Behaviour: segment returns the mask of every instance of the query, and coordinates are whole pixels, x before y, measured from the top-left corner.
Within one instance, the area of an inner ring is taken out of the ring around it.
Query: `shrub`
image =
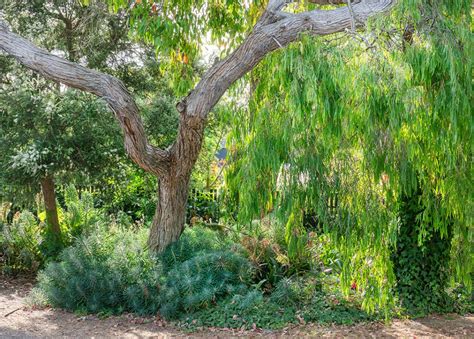
[[[0,252],[3,258],[2,269],[3,273],[16,273],[20,271],[34,271],[41,265],[42,261],[40,250],[41,239],[40,234],[40,228],[36,219],[32,213],[26,211],[22,213],[18,213],[14,216],[12,224],[4,224],[0,236]]]
[[[162,278],[160,264],[144,251],[146,240],[146,232],[142,230],[138,232],[125,231],[114,228],[109,229],[101,228],[88,237],[80,237],[74,245],[64,250],[59,257],[60,261],[48,264],[38,277],[38,288],[50,305],[71,310],[95,313],[101,312],[110,313],[120,313],[126,311],[144,314],[157,312],[160,302],[159,298],[161,278]]]
[[[67,244],[71,244],[74,239],[84,234],[88,234],[104,221],[104,216],[101,210],[94,207],[94,201],[92,193],[85,190],[81,192],[80,196],[74,185],[68,185],[64,191],[64,201],[66,209],[64,213],[63,226],[67,239],[65,239]]]
[[[161,254],[160,258],[163,264],[164,271],[167,271],[188,260],[195,256],[199,255],[199,252],[220,251],[231,247],[232,243],[226,238],[221,236],[221,234],[213,230],[197,226],[198,227],[187,228],[181,238],[176,242],[172,244]]]
[[[465,285],[458,283],[456,283],[447,290],[448,295],[452,301],[454,311],[461,314],[470,313],[470,314],[474,313],[474,292],[471,288],[471,292]]]
[[[125,213],[134,220],[143,220],[147,222],[151,221],[154,215],[156,208],[156,178],[152,175],[144,173],[130,164],[123,164],[118,164],[118,173],[110,176],[104,184],[100,185],[100,189],[93,192],[96,201],[103,209],[106,213],[111,214]]]
[[[265,279],[265,289],[268,290],[275,288],[281,279],[291,277],[295,275],[303,275],[309,272],[317,273],[320,272],[323,265],[321,261],[321,253],[324,248],[321,236],[312,232],[307,234],[291,224],[295,222],[294,219],[285,226],[275,217],[270,214],[261,220],[252,224],[251,230],[251,234],[241,236],[239,240],[252,264],[257,268],[257,283]]]
[[[271,241],[271,239],[265,238],[260,239],[257,237],[245,236],[241,238],[241,243],[244,248],[249,259],[257,270],[256,281],[265,281],[265,286],[270,290],[281,279],[286,275],[288,268],[288,261],[282,248],[277,244]]]
[[[187,312],[208,306],[219,299],[246,289],[246,285],[250,284],[254,271],[250,263],[228,239],[221,237],[221,233],[202,227],[193,227],[186,230],[180,240],[169,246],[160,257],[164,270],[167,274],[167,282],[163,294],[163,303],[159,313],[166,317],[178,317],[180,313]]]
[[[58,213],[61,230],[61,237],[59,240],[55,234],[46,231],[46,227],[41,227],[43,240],[41,250],[46,260],[53,260],[57,257],[61,250],[68,246],[72,245],[77,238],[84,234],[88,234],[93,230],[97,228],[100,224],[104,223],[105,217],[101,210],[94,207],[94,201],[92,193],[84,189],[80,194],[74,185],[69,185],[64,188],[63,194],[64,200],[64,209],[58,205]],[[43,211],[39,213],[39,218],[42,223],[46,223],[46,213]],[[40,210],[45,207],[40,205]]]
[[[230,251],[203,251],[197,253],[190,259],[178,265],[168,273],[166,286],[162,295],[164,301],[159,313],[166,317],[176,317],[183,312],[188,312],[207,307],[221,298],[245,291],[252,278],[252,268],[248,261],[237,253]]]
[[[245,291],[252,278],[253,271],[249,262],[238,252],[219,240],[215,232],[201,228],[187,229],[181,238],[159,257],[153,257],[145,250],[146,230],[142,229],[137,232],[129,230],[121,230],[116,227],[107,230],[103,227],[86,237],[80,237],[73,246],[63,251],[59,258],[59,262],[49,264],[39,275],[38,288],[35,292],[36,300],[44,299],[53,306],[71,310],[95,313],[101,312],[110,313],[132,312],[140,314],[155,314],[159,311],[165,318],[176,318],[187,312],[204,308],[228,296]]]
[[[49,231],[46,225],[46,213],[40,210],[44,207],[38,202],[39,209],[38,218],[28,210],[16,213],[11,224],[7,223],[7,212],[10,204],[0,204],[0,256],[4,273],[15,273],[19,271],[34,271],[43,266],[44,262],[55,259],[60,251],[71,244],[82,234],[88,234],[102,224],[105,218],[102,212],[94,207],[93,199],[91,193],[84,191],[80,197],[74,186],[70,185],[65,189],[64,194],[66,209],[58,208],[58,212],[61,229],[61,235],[60,239]]]

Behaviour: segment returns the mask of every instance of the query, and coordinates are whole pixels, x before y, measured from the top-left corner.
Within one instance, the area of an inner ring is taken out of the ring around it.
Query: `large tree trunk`
[[[59,221],[56,201],[56,197],[54,181],[52,177],[49,175],[41,179],[41,186],[44,200],[46,215],[46,221],[48,226],[51,231],[52,235],[59,240],[61,236],[61,233]]]
[[[148,246],[151,251],[159,253],[163,251],[170,244],[178,240],[183,231],[185,226],[185,222],[190,179],[194,165],[199,155],[202,145],[206,120],[199,117],[194,117],[187,114],[185,106],[180,112],[180,122],[178,130],[178,138],[170,149],[173,156],[170,162],[170,166],[166,174],[159,176],[158,199],[157,206],[148,241]]]
[[[158,196],[158,200],[155,214],[149,236],[148,243],[149,248],[154,252],[161,252],[170,244],[178,240],[184,229],[188,194],[189,176],[178,178],[171,175],[159,178]]]

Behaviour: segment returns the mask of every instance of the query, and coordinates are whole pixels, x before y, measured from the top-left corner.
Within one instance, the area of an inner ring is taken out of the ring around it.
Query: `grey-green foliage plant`
[[[161,292],[162,304],[159,311],[163,316],[173,318],[179,317],[184,313],[211,306],[215,302],[228,296],[246,290],[254,276],[254,270],[251,264],[243,255],[239,248],[234,245],[227,239],[223,239],[218,232],[204,228],[196,227],[187,230],[180,240],[170,246],[159,256],[166,274],[166,281]]]
[[[210,251],[206,252],[199,252],[192,258],[180,264],[168,273],[166,287],[162,292],[163,302],[159,312],[166,317],[175,317],[181,313],[188,312],[208,307],[221,298],[246,290],[252,279],[252,268],[249,262],[243,257],[237,253],[229,251]]]
[[[178,265],[191,259],[198,253],[202,253],[212,251],[221,251],[231,246],[232,244],[231,240],[212,230],[201,227],[197,227],[195,228],[189,228],[186,232],[184,238],[172,244],[160,255],[165,271],[170,271]]]
[[[38,287],[34,294],[39,301],[55,306],[77,311],[96,313],[113,313],[132,312],[140,314],[155,314],[159,311],[164,317],[174,319],[189,311],[209,307],[216,302],[246,289],[251,282],[253,272],[250,263],[239,252],[232,249],[224,242],[220,241],[214,232],[201,228],[187,230],[181,239],[160,257],[153,256],[145,249],[146,229],[135,230],[119,228],[102,223],[91,235],[80,237],[73,245],[62,252],[58,261],[49,263],[39,275]]]
[[[146,313],[152,314],[157,312],[159,305],[159,290],[161,275],[161,271],[155,260],[143,250],[144,236],[144,231],[138,232],[122,231],[118,229],[108,229],[103,225],[88,237],[82,237],[72,246],[64,250],[59,257],[59,261],[48,264],[45,270],[39,273],[38,295],[43,295],[46,301],[51,305],[77,311],[115,313],[130,311],[142,314]]]

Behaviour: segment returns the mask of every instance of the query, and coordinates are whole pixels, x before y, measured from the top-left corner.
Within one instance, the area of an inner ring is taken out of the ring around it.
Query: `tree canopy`
[[[419,191],[421,229],[418,241],[421,246],[436,233],[449,238],[447,233],[454,232],[453,260],[452,273],[471,287],[473,222],[472,189],[472,56],[471,10],[469,1],[400,1],[390,15],[372,20],[366,33],[346,32],[327,39],[308,37],[270,56],[258,67],[253,76],[258,80],[248,108],[236,116],[229,141],[234,150],[227,181],[238,200],[240,221],[247,222],[274,209],[287,224],[288,238],[302,238],[307,232],[302,226],[303,214],[310,212],[316,214],[323,231],[332,234],[344,253],[343,284],[347,291],[353,279],[363,282],[369,308],[391,302],[394,277],[389,255],[397,243],[399,209],[404,197]]]

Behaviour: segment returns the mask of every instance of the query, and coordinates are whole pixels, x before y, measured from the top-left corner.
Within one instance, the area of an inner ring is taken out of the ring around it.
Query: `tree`
[[[269,213],[275,213],[286,227],[289,245],[311,232],[327,233],[342,255],[341,283],[347,293],[354,279],[364,296],[366,308],[372,309],[392,303],[398,286],[403,305],[434,310],[444,302],[446,283],[455,280],[471,290],[473,228],[472,169],[472,10],[470,1],[437,1],[402,1],[387,16],[373,22],[370,31],[336,35],[326,41],[310,37],[270,56],[253,71],[259,81],[253,92],[248,109],[236,115],[231,126],[230,146],[232,150],[227,185],[239,200],[239,222],[244,224]],[[308,214],[315,216],[317,227],[306,229],[301,221]]]
[[[56,181],[84,178],[91,183],[107,172],[111,164],[117,162],[121,156],[119,141],[120,130],[116,129],[112,117],[105,113],[107,106],[93,97],[73,90],[61,89],[59,84],[48,81],[21,66],[14,65],[11,58],[2,57],[2,75],[0,93],[1,110],[0,121],[0,146],[3,156],[0,161],[1,175],[10,187],[21,188],[10,195],[2,186],[2,196],[18,200],[18,192],[36,193],[38,184],[40,184],[46,213],[48,243],[57,245],[57,249],[61,247],[61,232],[56,201]],[[2,13],[16,30],[42,44],[49,50],[60,52],[71,61],[81,60],[90,66],[114,72],[119,76],[127,74],[126,81],[137,77],[130,74],[130,62],[117,61],[117,54],[124,50],[131,51],[126,22],[120,15],[111,14],[103,4],[85,7],[76,2],[52,1],[20,1],[2,5]]]
[[[159,177],[159,196],[155,215],[149,239],[149,246],[152,250],[161,251],[169,244],[178,239],[183,232],[190,176],[202,145],[203,134],[208,114],[231,85],[253,69],[266,55],[299,39],[305,33],[323,36],[362,26],[370,16],[387,11],[392,7],[394,0],[369,0],[335,9],[320,9],[298,12],[299,1],[270,0],[252,29],[237,48],[224,59],[215,63],[203,76],[191,92],[175,106],[180,115],[177,138],[171,147],[163,149],[153,146],[148,140],[134,99],[118,79],[61,58],[38,48],[23,38],[13,33],[2,22],[0,30],[0,49],[17,59],[21,63],[48,78],[75,88],[95,94],[106,101],[118,120],[124,133],[125,150],[140,167]],[[156,16],[160,18],[157,22],[166,22],[170,17],[160,17],[160,11],[175,10],[174,23],[159,28],[166,34],[162,36],[154,35],[152,39],[171,40],[166,46],[172,46],[174,34],[181,34],[185,38],[193,35],[192,24],[202,26],[207,20],[198,20],[191,14],[213,10],[225,20],[232,11],[237,12],[246,5],[238,1],[230,3],[228,8],[212,1],[197,1],[191,4],[185,0],[150,4],[146,2],[139,7],[149,12],[140,12],[141,19]],[[209,26],[215,29],[226,25],[218,24],[223,20],[209,20]],[[323,0],[311,0],[313,4],[324,5],[334,2]],[[184,64],[189,63],[189,56],[177,52]],[[252,7],[258,12],[263,4],[256,0]],[[115,1],[115,5],[128,5],[128,1]],[[295,5],[292,12],[283,10],[289,5]],[[189,40],[184,39],[185,43],[191,44]],[[233,24],[239,19],[234,17]]]
[[[0,160],[1,175],[10,187],[15,186],[31,193],[36,193],[38,182],[41,186],[48,228],[47,234],[51,239],[50,244],[57,243],[59,248],[61,235],[56,198],[55,181],[67,182],[73,180],[85,182],[93,182],[106,174],[110,164],[118,161],[122,156],[120,150],[119,130],[109,127],[113,124],[104,104],[89,95],[72,90],[61,94],[42,92],[39,96],[36,88],[27,87],[25,83],[15,83],[15,87],[9,86],[0,91],[0,149],[3,156]],[[17,199],[2,189],[1,197],[12,199]]]

